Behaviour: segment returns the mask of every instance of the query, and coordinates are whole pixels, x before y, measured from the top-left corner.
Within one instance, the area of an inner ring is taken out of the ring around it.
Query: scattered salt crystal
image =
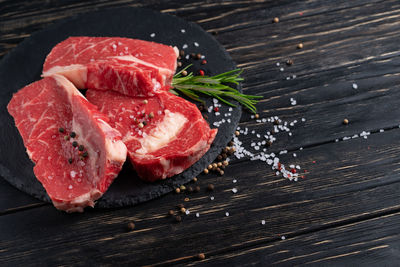
[[[278,62],[277,61],[276,66],[280,66],[280,63]]]
[[[238,189],[237,191],[237,188],[233,188],[232,191],[234,194],[237,193]]]
[[[292,136],[292,133],[290,132],[287,134],[290,136]]]
[[[77,173],[78,172],[72,171],[71,170],[70,175],[73,179],[74,177],[75,179],[75,177]]]
[[[290,79],[289,75],[287,78],[286,76],[286,80],[290,80]]]
[[[214,200],[214,196],[212,196],[211,195],[210,200]]]
[[[301,119],[303,123],[304,122],[307,120],[304,118]]]
[[[200,214],[197,212],[195,216],[198,217],[200,217]]]
[[[190,56],[189,55],[189,54],[184,57],[188,60]]]
[[[284,240],[287,238],[284,236],[282,236],[281,239]]]
[[[353,89],[358,89],[358,85],[355,83],[352,84]]]
[[[186,209],[185,214],[187,215],[191,214],[190,213],[189,209]]]
[[[185,43],[182,47],[182,49],[184,49],[188,48],[188,45],[186,44]]]
[[[293,157],[297,157],[297,154],[295,153],[293,153]]]
[[[77,181],[80,182],[83,180],[80,178],[78,178]]]
[[[335,142],[339,142],[339,139],[335,139]]]
[[[48,179],[52,180],[53,178],[54,177],[50,175],[49,174]]]
[[[285,70],[284,69],[282,66],[280,69],[281,72]]]
[[[232,107],[231,106],[228,110],[229,112],[233,111]],[[399,126],[400,128],[400,125]],[[238,126],[238,128],[239,128],[239,127]]]
[[[152,38],[156,37],[155,36],[155,33],[151,33],[150,36]]]
[[[181,33],[185,33],[186,32],[185,29],[181,29]]]
[[[261,220],[261,224],[264,225],[265,225],[266,221],[265,220]]]
[[[199,44],[196,42],[194,42],[194,46],[199,47]]]
[[[300,147],[299,150],[303,150],[303,147]]]
[[[297,76],[296,75],[292,75],[292,79],[295,79]]]
[[[380,129],[379,132],[382,132],[380,133],[384,132],[384,129]]]
[[[238,181],[235,179],[234,178],[233,183],[236,183]]]
[[[220,115],[220,112],[215,112],[215,115],[218,116]]]
[[[227,217],[230,215],[229,212],[226,212],[225,215]]]
[[[69,185],[68,188],[70,190],[74,187],[71,185]]]

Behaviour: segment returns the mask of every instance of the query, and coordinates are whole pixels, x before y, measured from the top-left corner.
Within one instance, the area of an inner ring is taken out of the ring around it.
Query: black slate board
[[[96,12],[77,16],[57,23],[41,31],[35,33],[25,40],[16,48],[4,57],[0,64],[0,176],[19,189],[41,200],[50,201],[44,189],[34,176],[33,171],[33,164],[29,159],[25,151],[22,140],[14,124],[13,118],[8,114],[6,107],[13,94],[26,85],[39,79],[45,57],[54,45],[70,36],[114,36],[134,38],[158,42],[182,48],[184,44],[188,44],[187,53],[200,53],[205,55],[208,63],[201,67],[210,76],[236,68],[235,64],[225,50],[211,35],[207,33],[196,24],[187,22],[174,16],[159,13],[148,9],[130,8],[120,8]],[[126,163],[122,171],[106,193],[97,203],[97,207],[108,208],[132,205],[158,197],[171,191],[178,186],[188,182],[202,171],[215,158],[230,139],[239,121],[241,114],[241,108],[234,108],[231,112],[231,123],[224,123],[219,128],[218,134],[210,149],[198,162],[182,173],[164,181],[153,183],[147,183],[140,180],[130,165]],[[195,64],[188,70],[197,71],[200,67],[200,61],[183,60],[184,66],[190,63]],[[207,113],[211,127],[214,121],[220,121],[223,117],[217,116],[213,113]],[[228,111],[228,107],[223,105],[220,109],[221,115]],[[210,98],[205,98],[207,104],[212,103]],[[185,29],[185,33],[181,33],[181,29]],[[156,33],[154,37],[150,37],[152,33]],[[199,45],[195,46],[196,41]]]

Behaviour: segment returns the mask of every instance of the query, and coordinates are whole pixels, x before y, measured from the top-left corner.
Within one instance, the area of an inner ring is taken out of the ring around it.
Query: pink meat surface
[[[168,86],[171,82],[176,69],[178,52],[176,48],[162,44],[135,39],[112,37],[71,37],[55,46],[46,58],[43,69],[43,76],[50,76],[54,74],[60,74],[68,78],[78,89],[89,88],[100,90],[115,90],[125,95],[136,96],[151,96],[164,89],[168,91]]]
[[[101,112],[108,116],[111,126],[121,132],[123,141],[127,147],[130,159],[139,176],[145,181],[154,181],[167,178],[180,173],[201,158],[209,148],[215,137],[218,129],[211,129],[195,105],[168,92],[163,92],[152,97],[143,98],[139,97],[128,97],[113,91],[88,90],[86,96],[89,101],[98,106]]]
[[[8,105],[8,111],[14,117],[15,123],[23,139],[26,150],[31,160],[35,163],[34,170],[35,175],[45,188],[55,207],[68,212],[82,212],[86,206],[94,206],[94,201],[101,197],[110,185],[121,169],[127,154],[127,150],[121,139],[121,134],[107,123],[108,118],[98,111],[97,107],[88,102],[82,94],[63,76],[55,75],[30,84],[16,93]],[[73,132],[77,135],[73,138],[65,138]],[[73,141],[77,142],[78,146],[74,147]],[[60,132],[60,128],[64,128],[64,132]]]

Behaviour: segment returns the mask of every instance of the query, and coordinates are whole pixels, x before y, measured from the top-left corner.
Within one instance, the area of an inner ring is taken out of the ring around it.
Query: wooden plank
[[[129,6],[141,6],[175,14],[191,21],[197,21],[206,29],[214,30],[218,23],[224,23],[228,22],[231,27],[232,25],[230,16],[234,16],[235,21],[239,21],[238,26],[233,28],[243,28],[243,23],[251,25],[259,25],[261,18],[261,23],[270,22],[273,17],[285,10],[287,12],[283,18],[288,20],[296,14],[298,10],[304,10],[308,16],[323,13],[336,8],[342,9],[354,6],[366,5],[364,1],[359,0],[350,2],[341,0],[334,3],[329,3],[322,5],[317,1],[310,1],[306,4],[301,4],[293,5],[291,1],[286,1],[278,4],[273,1],[267,1],[259,3],[255,3],[251,1],[234,1],[223,3],[210,3],[203,1],[194,1],[182,4],[182,1],[146,1],[146,4],[129,2]],[[56,20],[81,13],[93,11],[94,4],[97,9],[104,8],[119,7],[127,4],[127,1],[95,1],[75,2],[71,1],[65,2],[51,2],[44,6],[42,1],[31,1],[30,3],[18,4],[12,1],[4,1],[3,18],[1,22],[0,33],[0,51],[5,48],[9,50],[10,46],[2,45],[2,39],[10,41],[14,40],[11,47],[15,46],[19,42],[25,37],[31,33],[44,27]],[[3,56],[6,52],[0,52]]]
[[[349,224],[331,229],[327,229],[307,234],[268,243],[263,245],[232,253],[207,257],[204,261],[187,264],[190,266],[205,266],[211,263],[214,265],[227,266],[238,265],[236,266],[265,265],[281,265],[288,266],[310,264],[318,266],[339,266],[350,265],[361,266],[395,265],[400,261],[399,250],[399,242],[398,223],[400,219],[400,212]]]
[[[233,249],[277,239],[282,235],[290,236],[319,229],[323,226],[331,227],[341,223],[355,221],[367,214],[378,215],[384,213],[400,210],[400,201],[396,194],[400,189],[399,163],[400,159],[400,141],[397,137],[400,130],[393,130],[371,136],[368,140],[358,139],[304,149],[297,158],[309,172],[304,179],[296,183],[274,176],[274,172],[267,166],[254,161],[245,161],[226,169],[226,175],[222,177],[210,176],[200,176],[201,193],[185,194],[171,194],[133,208],[114,210],[90,210],[83,214],[65,214],[48,206],[7,215],[0,216],[0,228],[8,230],[0,233],[0,247],[5,248],[0,253],[5,264],[21,264],[25,262],[40,264],[45,260],[53,265],[78,263],[91,264],[101,263],[150,264],[171,260],[179,262],[201,252],[210,253],[224,249]],[[173,218],[166,218],[165,213],[179,203],[184,203],[191,212],[181,223],[173,223]],[[137,230],[129,233],[123,228],[129,220],[135,221]],[[213,192],[204,191],[209,182],[217,186]],[[286,159],[282,156],[281,161],[287,164],[297,162],[290,158]],[[234,195],[231,188],[237,188],[238,192]],[[182,201],[186,196],[190,198],[189,202]],[[266,224],[262,225],[260,220],[265,220]],[[46,258],[40,257],[46,251]],[[197,211],[201,217],[194,216]],[[237,183],[233,183],[233,179],[238,179]]]

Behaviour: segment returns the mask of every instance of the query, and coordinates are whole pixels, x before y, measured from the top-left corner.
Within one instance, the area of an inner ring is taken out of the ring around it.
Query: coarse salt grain
[[[230,215],[229,212],[226,212],[225,215],[227,217]]]
[[[189,209],[186,209],[185,214],[187,215],[191,214],[190,213]]]
[[[181,33],[185,33],[187,31],[185,29],[181,29]]]
[[[238,189],[237,191],[237,188],[233,188],[232,191],[234,194],[237,193]]]
[[[197,212],[195,216],[198,217],[200,217],[200,214]]]
[[[182,47],[182,49],[184,49],[188,48],[188,45],[186,44],[185,43]]]
[[[199,47],[199,44],[196,42],[194,42],[194,46]]]
[[[266,221],[265,220],[261,220],[261,224],[264,225],[265,225]]]
[[[155,36],[155,33],[151,33],[150,36],[152,38],[156,37]]]
[[[284,240],[287,238],[284,236],[282,236],[281,239]]]
[[[352,84],[353,89],[358,89],[358,85],[355,83]]]
[[[210,200],[214,200],[214,196],[212,196],[211,195]]]
[[[280,71],[283,72],[284,70],[283,66],[282,68],[281,66]]]
[[[280,66],[280,63],[278,62],[277,61],[276,66]]]
[[[73,186],[71,185],[69,185],[68,188],[70,190],[72,190]]]
[[[231,182],[236,183],[238,181],[235,179]]]

